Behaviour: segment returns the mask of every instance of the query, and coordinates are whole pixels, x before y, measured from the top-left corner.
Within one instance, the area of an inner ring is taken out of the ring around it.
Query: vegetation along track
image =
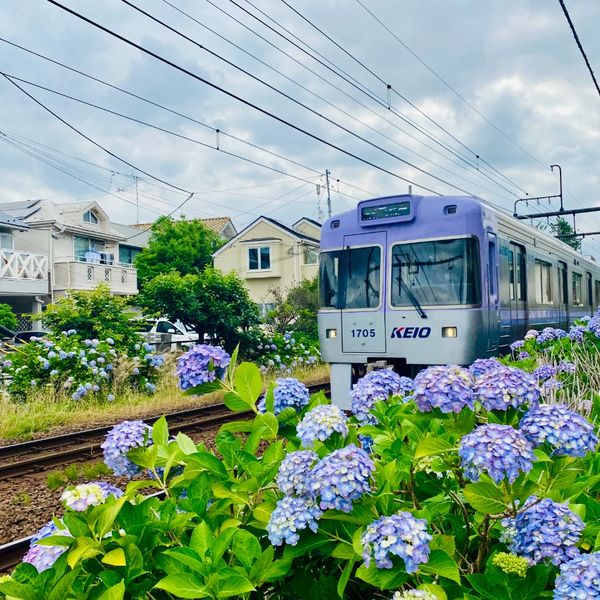
[[[10,478],[43,471],[70,463],[94,459],[102,455],[101,444],[112,425],[34,440],[7,446],[0,447],[0,481]],[[220,403],[174,412],[166,415],[172,434],[179,432],[189,433],[212,428],[226,422],[247,416],[252,413],[233,413],[224,404]],[[322,390],[328,393],[329,383],[308,386],[311,394]],[[158,417],[144,419],[151,424]]]

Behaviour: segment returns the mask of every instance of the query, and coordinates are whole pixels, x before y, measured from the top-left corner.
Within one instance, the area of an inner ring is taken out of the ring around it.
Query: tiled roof
[[[228,217],[214,217],[210,218],[203,218],[197,219],[204,225],[213,232],[220,233],[232,220]],[[135,223],[128,226],[139,229],[146,229],[151,227],[153,223]]]

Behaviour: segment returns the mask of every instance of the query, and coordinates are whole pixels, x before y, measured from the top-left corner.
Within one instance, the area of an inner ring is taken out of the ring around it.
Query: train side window
[[[535,261],[535,299],[538,304],[553,304],[551,281],[551,272],[552,268],[551,264],[537,259]]]
[[[582,280],[583,278],[581,274],[573,272],[572,275],[572,286],[573,304],[579,306],[583,305],[582,290]]]
[[[496,279],[497,275],[496,270],[496,246],[495,235],[492,240],[490,233],[490,238],[488,242],[488,277],[489,293],[490,297],[497,297],[497,288],[496,290],[497,283]]]
[[[319,272],[319,286],[320,308],[339,308],[338,304],[339,270],[341,250],[340,251],[325,252],[320,255]]]
[[[524,248],[517,244],[511,242],[509,253],[509,282],[511,299],[515,301],[526,301],[526,277],[525,254]]]
[[[558,265],[558,296],[560,304],[568,304],[568,290],[567,269],[567,264],[559,260]]]

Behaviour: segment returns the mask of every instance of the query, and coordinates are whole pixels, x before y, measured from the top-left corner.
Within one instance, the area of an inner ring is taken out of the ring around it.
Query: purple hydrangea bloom
[[[370,492],[370,477],[374,470],[374,465],[367,452],[352,444],[334,451],[320,460],[314,468],[308,481],[308,490],[316,498],[320,498],[320,509],[334,509],[349,513],[352,509],[352,501],[358,499],[365,493]]]
[[[393,569],[392,555],[400,557],[404,561],[406,573],[413,573],[417,571],[419,564],[428,562],[430,552],[429,543],[433,538],[427,531],[427,521],[423,519],[418,519],[408,512],[399,512],[390,516],[382,517],[367,527],[361,538],[363,549],[363,558],[367,567],[374,558],[377,568]]]
[[[552,365],[544,364],[537,368],[533,371],[533,375],[539,380],[545,380],[550,378],[556,376],[558,369]]]
[[[32,564],[39,572],[51,568],[60,555],[67,551],[67,546],[50,546],[38,545],[37,542],[48,537],[56,535],[67,536],[71,535],[68,530],[58,528],[54,521],[50,521],[39,530],[32,536],[29,549],[21,561]]]
[[[578,325],[571,327],[568,335],[571,340],[579,343],[583,341],[586,328],[585,326]]]
[[[350,394],[351,398],[351,410],[361,424],[377,424],[377,418],[369,412],[376,402],[387,400],[391,395],[399,394],[405,397],[411,394],[414,388],[413,381],[406,377],[402,377],[390,369],[374,370],[367,374],[354,385]]]
[[[204,344],[200,344],[193,347],[179,358],[177,362],[176,373],[180,380],[180,387],[184,390],[223,378],[230,361],[230,355],[221,347]]]
[[[335,431],[345,438],[348,434],[347,418],[340,408],[336,405],[319,405],[306,413],[301,421],[297,426],[297,434],[301,441],[304,447],[312,447],[315,440],[324,441],[328,439]]]
[[[594,431],[593,425],[578,413],[570,410],[566,406],[558,404],[542,404],[526,413],[520,423],[519,427],[523,434],[532,444],[534,448],[545,443],[549,444],[553,449],[553,454],[577,457],[582,457],[595,450],[598,443],[598,438]]]
[[[517,359],[520,360],[524,360],[530,357],[530,354],[526,351],[522,351],[517,354]]]
[[[318,528],[318,519],[322,516],[322,512],[311,498],[303,497],[285,496],[278,501],[275,509],[271,514],[269,522],[266,527],[271,544],[278,547],[284,543],[294,546],[299,542],[299,531],[309,528],[315,533]]]
[[[530,331],[529,329],[524,337],[525,340],[529,340],[536,339],[539,335],[540,332],[536,330],[531,329]]]
[[[490,370],[497,368],[502,365],[497,358],[491,358],[477,359],[470,365],[469,370],[475,378]]]
[[[478,427],[469,434],[464,436],[461,440],[458,453],[460,457],[465,477],[472,481],[477,482],[481,474],[485,472],[498,484],[505,478],[512,484],[521,472],[526,473],[530,471],[533,465],[534,456],[531,444],[521,432],[508,425],[486,424]]]
[[[553,600],[591,600],[600,598],[600,552],[595,552],[590,554],[580,554],[569,561],[560,565],[560,574],[556,577]]]
[[[600,315],[596,314],[589,320],[587,325],[587,329],[597,337],[600,337]]]
[[[563,388],[563,383],[555,378],[551,378],[547,380],[542,384],[542,391],[545,395],[550,392],[558,390]]]
[[[425,412],[438,408],[444,413],[459,412],[465,407],[474,410],[474,399],[473,390],[474,378],[468,370],[455,365],[446,365],[430,367],[418,373],[415,379],[414,399],[420,411]]]
[[[523,340],[517,340],[510,344],[510,348],[513,352],[518,349],[524,346],[525,345],[525,341]]]
[[[294,378],[280,378],[276,380],[273,392],[274,394],[274,404],[273,411],[276,415],[288,407],[294,408],[298,412],[308,405],[310,396],[308,388],[301,382]],[[266,399],[264,396],[258,403],[257,408],[262,413],[266,413]]]
[[[310,473],[312,467],[319,459],[317,454],[311,450],[291,452],[282,460],[276,479],[277,486],[284,494],[289,495],[304,496],[310,494],[307,485]]]
[[[508,529],[510,541],[508,547],[511,552],[528,560],[530,565],[534,565],[548,558],[555,565],[566,562],[580,554],[576,544],[578,543],[585,525],[581,519],[569,509],[567,503],[559,504],[546,497],[539,501],[535,496],[531,496],[525,502],[524,509],[519,512],[516,517],[504,519],[501,524]]]
[[[517,408],[523,404],[535,405],[539,402],[540,394],[535,377],[518,368],[512,367],[500,366],[496,369],[488,371],[476,380],[473,391],[475,398],[488,410],[506,410],[510,407]]]
[[[125,421],[113,427],[109,432],[105,440],[101,446],[104,451],[104,460],[107,466],[112,469],[117,476],[126,475],[132,476],[140,472],[140,467],[132,462],[128,459],[126,453],[133,448],[149,444],[149,436],[151,432],[151,427],[140,420],[135,421]]]
[[[559,373],[574,374],[576,371],[576,366],[574,363],[567,361],[563,361],[559,363],[557,368]]]
[[[123,491],[119,488],[111,484],[103,482],[92,482],[69,487],[62,494],[60,500],[64,503],[66,507],[76,511],[82,512],[91,506],[97,506],[103,503],[109,495],[113,495],[118,498],[123,495]]]

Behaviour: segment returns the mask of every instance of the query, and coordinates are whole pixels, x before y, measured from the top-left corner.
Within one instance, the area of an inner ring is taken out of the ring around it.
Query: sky
[[[45,0],[3,0],[0,23],[0,71],[13,78],[0,77],[0,203],[45,197],[60,202],[95,199],[116,223],[151,222],[161,214],[191,217],[230,216],[239,229],[264,213],[289,225],[304,216],[316,218],[327,214],[326,169],[329,173],[332,213],[348,210],[365,198],[406,193],[479,196],[511,212],[516,199],[558,194],[559,176],[549,165],[562,166],[565,208],[600,205],[600,98],[557,0],[319,0],[107,0],[93,3],[83,0],[59,0],[64,5],[172,63],[166,63],[85,22]],[[591,66],[600,73],[600,3],[595,0],[564,0]],[[134,94],[137,98],[18,48],[15,44]],[[592,214],[577,220],[580,231],[600,231],[600,217]],[[520,212],[538,212],[559,207],[557,202],[521,203]],[[584,253],[600,256],[600,236],[584,240]]]

